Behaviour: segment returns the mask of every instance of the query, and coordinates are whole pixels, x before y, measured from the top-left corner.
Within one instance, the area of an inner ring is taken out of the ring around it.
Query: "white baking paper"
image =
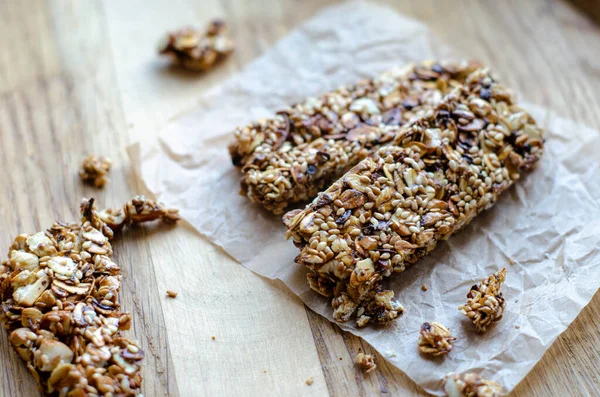
[[[344,329],[362,337],[391,362],[429,392],[441,395],[441,378],[448,372],[475,371],[502,384],[508,392],[526,375],[553,342],[591,299],[600,284],[600,133],[537,107],[528,106],[538,121],[547,128],[546,152],[537,169],[503,195],[494,208],[481,215],[465,230],[442,244],[428,257],[394,278],[391,284],[407,313],[389,327],[356,329],[351,322],[341,325]],[[280,107],[378,73],[395,65],[430,58],[447,57],[448,53],[432,40],[427,27],[381,6],[361,2],[345,4],[326,9],[283,39],[264,55],[249,65],[240,73],[203,96],[195,109],[171,122],[157,139],[150,139],[131,148],[132,158],[148,188],[161,200],[180,209],[183,216],[204,235],[245,266],[265,277],[281,280],[314,311],[330,319],[331,309],[328,301],[309,289],[305,280],[305,270],[293,262],[298,250],[283,237],[284,228],[279,217],[269,214],[239,195],[239,174],[229,160],[227,149],[234,128],[263,116],[270,116]],[[508,302],[504,318],[483,335],[476,335],[470,322],[457,311],[471,285],[502,267],[509,269],[503,290]],[[438,321],[449,327],[457,339],[452,352],[445,358],[433,359],[421,356],[417,350],[418,329],[424,321]],[[421,291],[421,284],[428,285],[428,292]]]

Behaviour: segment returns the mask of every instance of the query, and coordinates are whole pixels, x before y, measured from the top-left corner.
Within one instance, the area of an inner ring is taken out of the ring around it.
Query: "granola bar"
[[[121,276],[120,267],[113,261],[110,241],[113,237],[113,229],[129,223],[149,221],[160,218],[170,221],[177,220],[177,213],[139,195],[122,209],[98,212],[95,208],[93,199],[84,199],[81,205],[81,221],[76,223],[55,222],[53,226],[44,232],[19,235],[10,247],[8,258],[0,266],[0,318],[9,333],[9,341],[37,381],[41,391],[50,395],[71,396],[133,396],[140,394],[142,378],[140,370],[143,352],[137,343],[124,337],[121,333],[131,327],[131,315],[120,310],[118,299]]]
[[[481,378],[478,374],[474,373],[459,374],[453,373],[448,373],[444,379],[444,390],[448,397],[500,397],[502,394],[502,387],[498,383]]]
[[[327,185],[382,145],[389,144],[398,134],[400,126],[440,101],[445,94],[453,88],[462,84],[470,72],[474,71],[479,64],[470,61],[457,64],[429,62],[391,70],[374,79],[362,81],[355,85],[341,88],[318,98],[310,98],[303,102],[281,111],[273,118],[259,121],[235,131],[235,141],[229,148],[233,163],[242,170],[241,186],[242,194],[276,214],[282,213],[292,203],[311,200]]]
[[[234,47],[233,41],[228,36],[228,29],[226,23],[220,20],[213,20],[209,25],[205,32],[197,31],[192,28],[185,28],[173,33],[169,34],[159,48],[160,54],[169,55],[178,64],[187,69],[199,71],[204,71],[210,69],[219,61],[225,58],[233,51]]]
[[[402,308],[393,298],[393,292],[382,288],[382,280],[404,269],[431,251],[437,244],[465,226],[480,212],[492,206],[500,195],[536,163],[542,153],[542,132],[530,115],[516,105],[510,92],[494,80],[485,68],[470,74],[464,86],[455,89],[437,106],[427,111],[425,115],[403,127],[395,144],[379,149],[373,156],[362,161],[316,198],[306,209],[292,211],[283,216],[287,228],[286,237],[291,238],[301,251],[295,261],[311,270],[307,276],[311,288],[325,296],[332,297],[333,317],[342,323],[356,314],[358,327],[371,323],[387,323],[402,314]]]
[[[503,269],[482,280],[479,284],[472,286],[467,296],[467,303],[459,307],[458,310],[472,321],[476,328],[477,332],[482,333],[486,332],[488,326],[494,322],[498,321],[502,318],[506,303],[503,293],[500,290],[506,276],[506,268]]]

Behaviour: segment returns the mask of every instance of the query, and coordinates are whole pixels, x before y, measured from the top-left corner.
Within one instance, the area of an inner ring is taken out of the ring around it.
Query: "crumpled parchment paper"
[[[446,373],[472,370],[500,383],[509,391],[525,376],[553,342],[592,298],[600,283],[600,133],[537,107],[526,106],[547,130],[546,152],[538,168],[506,193],[492,209],[482,214],[462,232],[443,243],[429,256],[393,279],[391,285],[407,313],[389,327],[356,329],[351,321],[341,327],[362,337],[428,392],[441,395],[441,379]],[[204,95],[195,109],[173,121],[159,135],[131,148],[132,158],[148,188],[161,200],[180,209],[183,216],[204,235],[249,269],[269,278],[280,279],[314,311],[331,319],[330,301],[307,288],[304,269],[293,262],[298,250],[283,237],[284,228],[279,217],[271,215],[239,195],[239,173],[231,164],[227,150],[234,128],[258,118],[270,116],[280,107],[378,73],[392,66],[429,58],[448,58],[448,52],[431,38],[427,27],[381,6],[360,2],[340,5],[326,9],[283,39],[264,55],[249,65],[240,73]],[[508,302],[504,318],[483,335],[475,334],[471,323],[457,311],[471,285],[502,267],[509,269],[503,290]],[[418,330],[423,321],[438,321],[449,327],[457,339],[452,351],[446,358],[434,359],[421,356],[417,349]],[[428,292],[421,291],[421,284],[428,285]]]

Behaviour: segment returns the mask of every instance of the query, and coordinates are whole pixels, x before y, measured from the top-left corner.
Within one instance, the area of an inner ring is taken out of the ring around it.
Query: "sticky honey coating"
[[[316,98],[309,98],[303,102],[278,112],[274,118],[260,120],[235,131],[235,140],[229,148],[233,163],[242,169],[241,192],[254,202],[259,203],[272,213],[281,214],[290,204],[310,201],[330,183],[378,148],[391,143],[396,138],[401,126],[436,104],[452,89],[464,83],[466,77],[481,64],[473,61],[450,63],[427,61],[422,63],[388,71],[376,78],[362,81],[354,85],[344,87]]]
[[[311,288],[323,295],[332,298],[333,318],[343,323],[355,315],[358,327],[373,323],[385,324],[403,314],[402,306],[393,299],[393,292],[382,287],[383,279],[404,270],[435,248],[436,244],[464,227],[480,212],[491,207],[502,193],[536,164],[543,151],[542,131],[529,114],[517,105],[509,90],[497,83],[487,69],[482,68],[469,75],[464,84],[454,89],[437,105],[403,127],[393,143],[376,151],[373,156],[363,160],[318,196],[305,209],[288,212],[284,217],[287,238],[292,240],[301,251],[295,261],[311,270],[307,277]]]

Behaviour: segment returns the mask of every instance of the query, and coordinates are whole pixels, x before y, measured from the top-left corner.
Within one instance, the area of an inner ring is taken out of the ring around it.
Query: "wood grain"
[[[0,159],[5,169],[0,174],[0,220],[0,250],[5,250],[17,233],[38,231],[50,225],[54,219],[74,219],[81,196],[95,196],[104,206],[118,205],[143,189],[131,171],[125,149],[130,142],[145,139],[178,114],[192,107],[204,91],[237,71],[331,1],[247,1],[238,0],[89,2],[8,0],[0,3]],[[371,350],[363,341],[305,309],[297,299],[280,286],[259,277],[240,266],[184,224],[176,228],[150,225],[128,230],[115,244],[115,254],[125,273],[121,301],[134,317],[133,337],[140,340],[146,352],[144,392],[146,396],[252,395],[409,396],[426,395],[413,382],[377,355],[378,371],[365,377],[351,365],[357,349]],[[592,0],[535,0],[525,1],[413,0],[383,2],[403,13],[426,22],[440,38],[466,55],[490,63],[508,84],[518,88],[527,100],[550,107],[560,114],[600,128],[600,82],[598,8]],[[512,394],[516,396],[575,396],[600,394],[600,331],[600,296],[595,298]],[[202,77],[168,68],[154,53],[156,42],[163,32],[186,24],[199,25],[218,15],[230,21],[238,48],[232,59]],[[35,383],[8,345],[6,336],[0,336],[0,396],[36,396]],[[80,160],[88,151],[109,156],[116,162],[109,185],[103,192],[80,184],[75,171]],[[179,292],[177,299],[165,299],[167,288]],[[309,387],[304,381],[311,376],[315,382]]]

